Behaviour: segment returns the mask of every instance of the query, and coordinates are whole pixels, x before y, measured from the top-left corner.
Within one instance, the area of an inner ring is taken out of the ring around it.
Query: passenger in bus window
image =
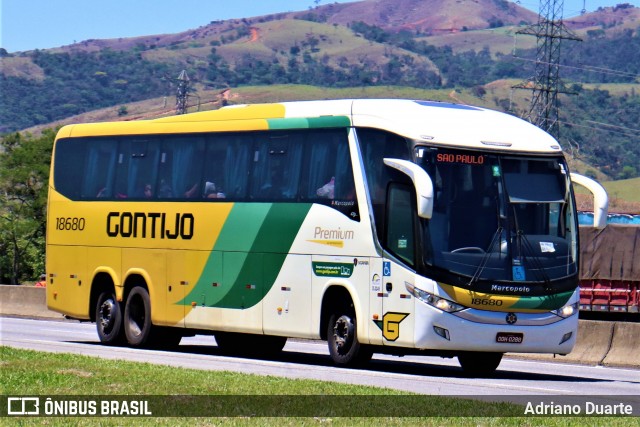
[[[318,197],[330,199],[334,199],[335,189],[335,177],[331,177],[331,180],[327,183],[325,184],[321,187],[317,189],[316,194]]]
[[[195,197],[198,192],[199,183],[198,185],[197,181],[193,186],[189,188],[185,191],[184,196],[186,198],[191,198]]]
[[[205,198],[211,199],[218,198],[225,198],[225,195],[222,191],[216,187],[215,183],[207,181],[205,185],[204,199]]]
[[[144,192],[143,195],[145,199],[149,199],[153,197],[152,186],[149,184],[145,184],[144,188]]]

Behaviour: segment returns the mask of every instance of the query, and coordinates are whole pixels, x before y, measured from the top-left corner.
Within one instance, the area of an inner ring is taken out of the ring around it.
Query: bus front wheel
[[[101,343],[109,345],[118,344],[123,341],[122,320],[122,309],[116,298],[115,294],[110,291],[105,291],[100,294],[97,302],[96,311],[96,322],[97,332]]]
[[[330,355],[335,364],[342,366],[352,366],[361,364],[366,362],[371,358],[372,353],[367,347],[360,344],[357,338],[356,316],[352,311],[346,310],[336,312],[331,315],[328,325],[327,334],[327,339]]]
[[[150,298],[147,290],[138,286],[132,289],[126,301],[124,317],[124,329],[127,340],[130,345],[136,347],[143,346],[148,343],[152,331],[150,302]]]
[[[476,376],[481,375],[492,375],[499,365],[503,356],[503,353],[483,352],[467,352],[458,355],[458,360],[464,372],[467,374]]]

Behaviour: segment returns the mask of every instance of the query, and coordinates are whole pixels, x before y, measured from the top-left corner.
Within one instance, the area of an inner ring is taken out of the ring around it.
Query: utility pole
[[[187,105],[189,88],[190,84],[190,80],[186,72],[186,70],[182,70],[177,79],[178,82],[176,98],[176,114],[179,115],[187,113]]]
[[[567,93],[559,77],[560,59],[560,49],[562,40],[569,40],[582,41],[579,37],[574,34],[564,25],[562,17],[564,0],[540,0],[538,23],[527,27],[516,34],[536,35],[537,41],[537,50],[535,64],[535,75],[527,81],[513,87],[532,90],[532,97],[530,107],[526,117],[530,122],[546,131],[557,139],[559,138],[558,107],[558,93]]]

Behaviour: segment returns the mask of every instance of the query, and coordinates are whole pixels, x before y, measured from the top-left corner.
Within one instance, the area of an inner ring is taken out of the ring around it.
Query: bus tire
[[[105,291],[100,294],[97,301],[95,318],[97,331],[101,343],[108,345],[115,345],[123,342],[122,312],[121,304],[116,300],[115,294],[111,291]]]
[[[356,317],[352,310],[341,310],[333,313],[330,317],[327,332],[327,339],[330,355],[335,364],[341,366],[355,366],[365,363],[370,360],[372,353],[368,347],[360,344],[357,338],[357,328]]]
[[[147,289],[137,286],[132,289],[127,298],[124,316],[124,329],[127,340],[130,345],[134,347],[141,347],[149,344],[149,340],[152,331],[150,299]]]
[[[458,360],[464,372],[469,375],[478,376],[489,375],[493,374],[499,365],[503,356],[503,353],[488,352],[466,352],[458,355]]]

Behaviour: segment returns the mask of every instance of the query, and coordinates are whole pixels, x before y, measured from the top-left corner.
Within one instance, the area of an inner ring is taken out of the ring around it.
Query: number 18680
[[[85,226],[85,218],[71,217],[57,217],[56,220],[56,230],[67,231],[80,231],[84,230]]]

